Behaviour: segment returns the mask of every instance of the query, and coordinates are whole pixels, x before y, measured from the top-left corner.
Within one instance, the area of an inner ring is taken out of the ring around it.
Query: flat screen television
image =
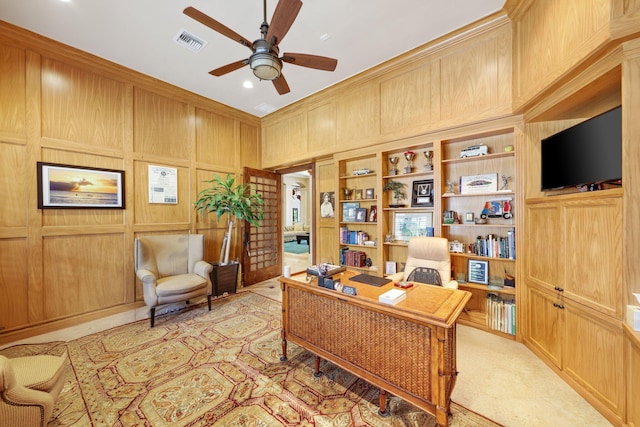
[[[621,106],[613,109],[553,135],[541,141],[541,187],[543,191],[568,187],[619,181],[622,177],[622,163]]]

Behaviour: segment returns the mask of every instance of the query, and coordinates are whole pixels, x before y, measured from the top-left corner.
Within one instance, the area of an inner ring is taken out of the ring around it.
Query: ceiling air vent
[[[175,42],[197,53],[207,44],[207,42],[183,29],[182,28],[174,38]]]
[[[258,105],[253,108],[263,113],[268,114],[272,112],[276,111],[277,108],[276,107],[266,103],[262,103]]]

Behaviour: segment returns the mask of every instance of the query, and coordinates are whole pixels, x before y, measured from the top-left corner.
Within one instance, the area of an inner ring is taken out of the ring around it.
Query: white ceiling
[[[0,0],[0,19],[85,51],[259,117],[269,113],[258,106],[276,110],[501,9],[506,0],[305,0],[299,15],[280,45],[281,52],[305,53],[335,58],[339,61],[335,72],[315,70],[284,63],[283,73],[291,89],[291,93],[279,95],[271,82],[258,80],[247,66],[221,77],[211,76],[208,72],[223,65],[250,57],[250,50],[193,20],[182,13],[185,7],[193,6],[251,41],[260,38],[259,28],[263,18],[263,0],[67,0]],[[182,28],[208,42],[198,54],[172,41]],[[277,0],[267,0],[267,17],[269,22]],[[251,90],[242,87],[246,79],[255,84]],[[325,42],[319,39],[325,34],[330,36]]]

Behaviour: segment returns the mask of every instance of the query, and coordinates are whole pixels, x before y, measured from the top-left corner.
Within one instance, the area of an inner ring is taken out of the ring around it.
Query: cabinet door
[[[564,348],[563,368],[564,372],[580,384],[618,417],[623,418],[624,404],[623,332],[618,323],[610,318],[565,298],[564,318],[565,322],[564,333]]]
[[[562,368],[562,330],[561,326],[563,321],[564,311],[558,307],[557,296],[542,290],[530,283],[527,287],[527,321],[527,339],[530,343],[535,348],[558,368]]]

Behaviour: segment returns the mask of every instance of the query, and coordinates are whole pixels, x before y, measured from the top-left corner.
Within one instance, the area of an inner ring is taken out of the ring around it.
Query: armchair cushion
[[[156,292],[159,298],[171,296],[180,295],[195,291],[199,289],[206,289],[207,285],[207,280],[201,276],[194,274],[181,274],[179,275],[165,277],[158,280],[157,279]]]

